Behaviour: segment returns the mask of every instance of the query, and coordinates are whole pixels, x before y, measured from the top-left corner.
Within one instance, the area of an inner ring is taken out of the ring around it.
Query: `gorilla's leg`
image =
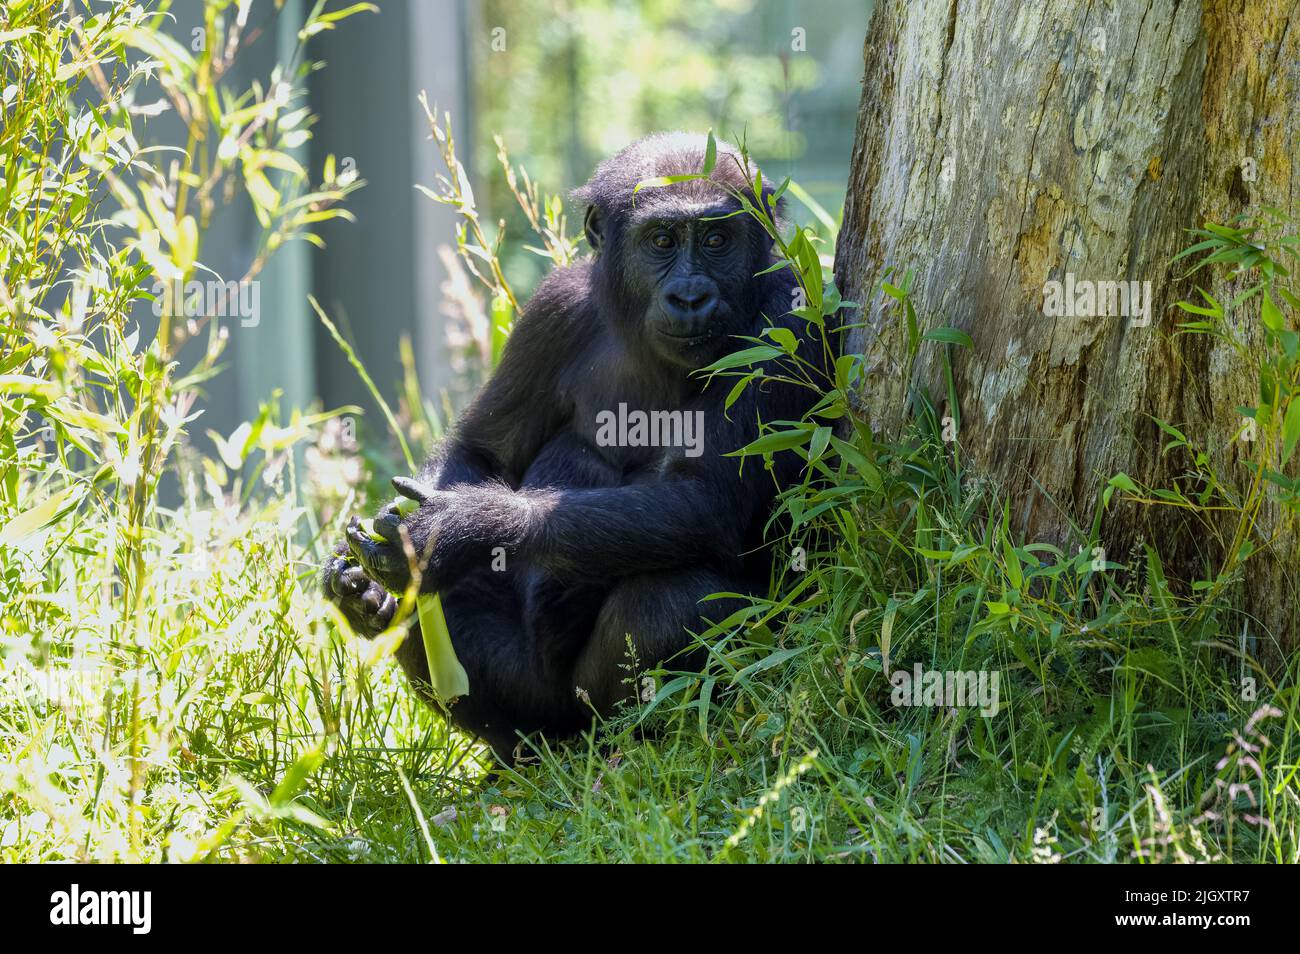
[[[696,643],[691,633],[698,633],[745,605],[743,600],[728,598],[699,602],[706,596],[718,592],[750,593],[754,586],[704,570],[689,570],[643,575],[622,581],[609,592],[601,608],[590,638],[580,654],[573,673],[574,687],[584,690],[598,713],[608,715],[622,702],[638,695],[640,672],[666,662],[673,669],[701,668],[705,658],[701,647],[682,652]],[[629,658],[629,640],[636,660]]]
[[[639,685],[637,672],[667,661],[672,668],[699,668],[703,662],[703,649],[681,652],[695,643],[692,636],[744,605],[743,599],[700,600],[716,592],[748,592],[746,584],[703,570],[639,576],[621,582],[601,598],[562,590],[561,602],[539,606],[537,589],[523,595],[488,578],[497,574],[479,573],[466,578],[442,596],[455,651],[467,672],[471,691],[450,708],[454,724],[488,742],[501,762],[511,764],[521,736],[542,730],[559,736],[578,732],[590,723],[592,706],[601,715],[610,715],[620,702],[634,698]],[[414,628],[396,655],[414,686],[427,687],[428,673],[418,628]],[[635,667],[628,651],[629,637],[635,654]],[[582,689],[591,706],[576,693]],[[539,617],[527,616],[529,606]]]
[[[752,592],[752,585],[702,569],[646,574],[597,587],[559,581],[538,567],[524,565],[497,572],[484,566],[441,593],[454,648],[469,677],[470,693],[451,706],[452,721],[487,742],[501,761],[511,763],[521,735],[543,730],[558,735],[575,733],[590,723],[591,709],[575,690],[581,689],[599,714],[610,715],[621,701],[635,697],[638,683],[627,645],[630,637],[637,667],[645,670],[663,662],[686,669],[702,665],[702,650],[681,653],[694,642],[692,636],[745,604],[737,599],[699,601],[716,592]],[[526,486],[607,486],[619,483],[614,468],[575,438],[565,435],[544,447],[525,478]],[[428,686],[428,672],[418,627],[414,627],[396,655],[414,686]]]
[[[578,730],[587,720],[587,714],[577,702],[570,679],[574,661],[591,629],[607,588],[560,583],[538,567],[507,565],[503,568],[488,566],[471,573],[441,595],[454,648],[469,677],[470,693],[452,706],[450,715],[457,725],[487,742],[502,761],[510,763],[521,734],[545,729],[560,734]],[[608,487],[618,482],[619,472],[573,435],[561,435],[544,447],[524,477],[524,486]],[[427,691],[428,673],[419,627],[414,626],[396,655],[412,684]]]
[[[568,731],[576,719],[571,689],[559,681],[538,678],[546,667],[524,621],[522,600],[502,574],[482,571],[466,577],[441,595],[453,647],[466,671],[471,691],[449,707],[454,724],[487,742],[501,761],[511,764],[520,734],[541,730]],[[409,680],[428,701],[428,671],[419,626],[414,625],[396,655]]]

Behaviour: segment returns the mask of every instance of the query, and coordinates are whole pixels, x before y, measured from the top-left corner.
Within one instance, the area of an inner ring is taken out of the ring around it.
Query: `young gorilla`
[[[549,274],[516,324],[495,373],[414,481],[397,478],[395,487],[421,506],[403,519],[389,503],[373,523],[387,543],[376,543],[354,519],[324,574],[324,587],[360,634],[373,635],[387,627],[410,574],[399,525],[418,554],[428,554],[421,589],[440,592],[455,650],[469,677],[470,693],[451,708],[452,719],[509,761],[522,733],[571,734],[591,724],[592,707],[603,716],[637,691],[629,672],[628,639],[642,668],[667,660],[696,643],[691,634],[736,610],[737,600],[700,600],[717,592],[764,592],[772,560],[763,548],[763,532],[776,492],[796,479],[800,462],[793,454],[776,454],[772,468],[723,456],[758,437],[758,421],[797,420],[807,408],[809,391],[755,381],[725,414],[724,401],[733,381],[721,377],[711,386],[693,372],[745,345],[733,336],[758,336],[767,324],[785,325],[803,342],[803,322],[792,315],[794,280],[788,268],[764,275],[774,261],[772,242],[748,214],[718,183],[752,195],[735,148],[719,143],[711,179],[633,191],[647,178],[699,172],[704,166],[705,137],[673,133],[640,140],[601,165],[574,197],[588,206],[584,228],[595,257]],[[680,446],[610,446],[597,418],[622,406],[631,411],[681,411],[683,420],[703,421],[703,442]],[[414,684],[429,682],[420,636],[414,627],[397,656]],[[689,652],[673,660],[674,667],[701,664]]]

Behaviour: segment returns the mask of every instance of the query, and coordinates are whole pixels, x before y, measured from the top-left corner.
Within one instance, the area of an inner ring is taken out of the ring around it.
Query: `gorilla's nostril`
[[[708,312],[716,302],[717,296],[714,291],[706,290],[675,290],[666,294],[665,298],[670,307],[677,312],[688,315],[693,315]]]

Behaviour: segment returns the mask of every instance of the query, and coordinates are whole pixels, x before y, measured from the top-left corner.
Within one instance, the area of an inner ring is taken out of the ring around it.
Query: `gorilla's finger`
[[[396,613],[398,602],[394,595],[385,591],[383,595],[383,599],[374,614],[377,625],[381,631],[390,625]]]
[[[383,537],[387,542],[396,546],[401,546],[401,539],[400,528],[403,518],[394,506],[389,505],[377,516],[372,520],[372,528]]]
[[[389,544],[376,541],[362,526],[359,520],[353,517],[346,528],[345,534],[352,555],[367,572],[372,571],[385,563],[385,551],[389,548]]]
[[[326,595],[336,600],[350,596],[355,592],[353,583],[349,580],[345,581],[344,576],[350,568],[356,567],[348,559],[342,556],[335,556],[327,559],[323,581]]]
[[[369,576],[393,589],[401,589],[410,576],[404,551],[386,542],[381,544],[372,539],[360,526],[360,521],[353,517],[347,528],[346,536],[353,555]]]
[[[369,612],[378,612],[389,595],[378,583],[371,582],[364,591],[361,596],[361,603]]]
[[[346,594],[355,595],[363,592],[370,582],[361,566],[353,564],[346,567],[338,576],[339,588]]]
[[[432,502],[434,497],[438,494],[437,490],[412,478],[397,476],[392,479],[392,485],[402,496],[416,501],[423,505]]]

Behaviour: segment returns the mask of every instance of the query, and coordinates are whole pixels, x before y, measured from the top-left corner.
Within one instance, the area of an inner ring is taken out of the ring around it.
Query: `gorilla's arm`
[[[517,486],[526,468],[570,413],[570,405],[558,388],[559,361],[581,344],[587,266],[582,264],[553,272],[544,280],[515,324],[495,372],[461,416],[447,439],[433,451],[418,475],[420,482],[437,489],[494,482]]]
[[[504,548],[507,557],[542,566],[560,579],[600,581],[681,567],[711,566],[726,573],[740,566],[745,532],[760,509],[767,510],[780,479],[754,459],[743,462],[720,456],[756,438],[757,395],[747,394],[725,416],[720,405],[705,411],[705,454],[695,459],[680,455],[642,482],[599,488],[531,488],[515,490],[499,482],[408,489],[423,504],[403,522],[417,550],[432,540],[425,580],[432,589],[453,581],[475,566],[488,566],[495,548]],[[393,549],[355,535],[352,549],[367,568],[384,579],[386,555]],[[781,419],[780,400],[770,393],[761,401],[768,415]],[[778,455],[774,466],[782,470],[798,460],[791,454]],[[396,535],[397,520],[393,517],[386,535]]]
[[[558,387],[559,360],[573,353],[582,335],[581,323],[589,318],[583,304],[589,299],[589,265],[584,263],[552,272],[541,284],[517,321],[504,349],[499,367],[461,416],[448,438],[433,450],[417,476],[416,485],[440,491],[463,524],[487,526],[538,451],[570,413],[567,400]],[[435,529],[428,506],[403,521],[393,501],[381,508],[372,525],[388,542],[373,541],[354,516],[323,572],[323,588],[338,601],[357,629],[376,633],[386,625],[396,604],[387,591],[402,593],[409,581],[411,566],[398,526],[404,522],[417,555],[428,553],[428,542]],[[443,543],[473,539],[474,534],[448,529]]]
[[[692,468],[657,481],[605,488],[546,488],[515,491],[496,485],[463,485],[427,494],[420,509],[406,519],[413,540],[434,538],[428,576],[434,583],[454,580],[479,562],[486,566],[495,547],[504,547],[508,556],[545,567],[557,577],[573,580],[604,580],[685,566],[711,565],[725,570],[738,563],[743,533],[755,506],[765,500],[762,494],[747,493],[732,471],[730,486],[705,470]],[[745,469],[758,472],[762,469],[750,461]]]
[[[517,548],[524,557],[547,567],[557,577],[578,580],[602,580],[682,567],[707,565],[729,572],[739,563],[743,531],[751,512],[751,502],[710,480],[708,474],[685,474],[658,482],[597,489],[534,491],[527,493],[531,516],[524,523]]]

